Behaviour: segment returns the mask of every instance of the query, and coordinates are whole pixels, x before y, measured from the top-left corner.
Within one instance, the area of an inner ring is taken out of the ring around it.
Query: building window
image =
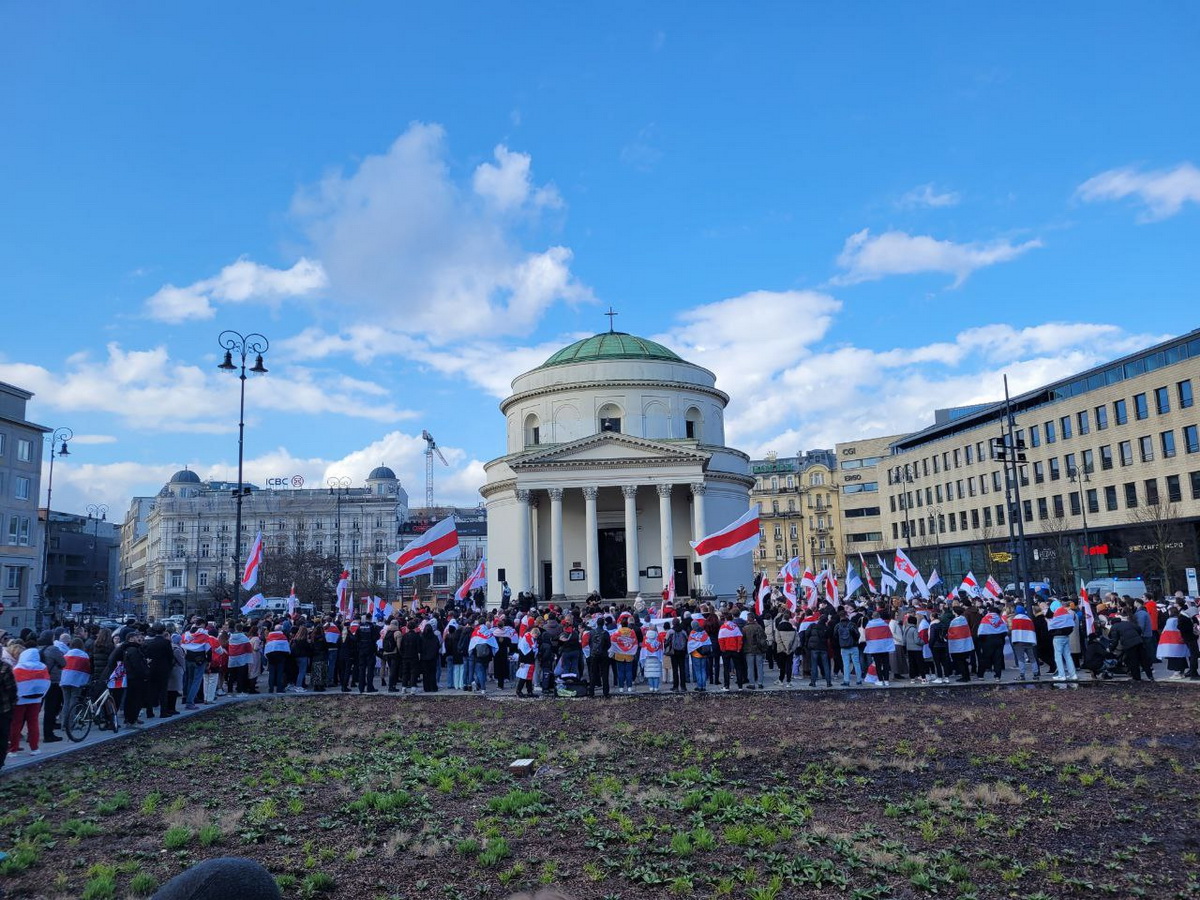
[[[794,499],[790,499],[787,501],[788,505],[788,512],[792,513],[796,512],[796,504]]]
[[[534,414],[530,414],[526,416],[524,424],[524,440],[525,446],[535,446],[540,444],[540,419]]]
[[[1126,424],[1128,420],[1127,409],[1127,405],[1125,399],[1121,399],[1113,402],[1114,420],[1116,425],[1121,425]]]
[[[32,462],[32,442],[25,439],[18,439],[17,446],[17,459],[21,462]]]
[[[953,464],[955,468],[959,468],[962,463],[962,454],[960,448],[955,448],[953,451]]]
[[[1101,463],[1101,470],[1109,470],[1113,468],[1113,456],[1111,448],[1111,445],[1104,445],[1100,447]]]
[[[1151,506],[1157,506],[1159,503],[1159,495],[1157,479],[1151,478],[1144,481],[1145,496],[1146,500],[1146,505]]]
[[[1047,444],[1052,444],[1056,442],[1056,430],[1054,421],[1049,421],[1044,424],[1045,440]]]
[[[322,540],[317,540],[314,544],[314,552],[319,555],[324,555],[324,544]]]
[[[1053,495],[1052,500],[1053,515],[1057,519],[1063,518],[1065,514],[1062,495]]]
[[[1135,482],[1129,482],[1124,484],[1125,498],[1125,503],[1126,507],[1131,509],[1138,507],[1138,502],[1137,491]]]
[[[209,558],[211,551],[211,545],[208,543],[202,543],[200,546],[200,556],[203,558]]]
[[[699,410],[694,407],[688,409],[685,415],[685,438],[691,439],[700,440],[702,435],[702,420]]]
[[[1186,452],[1190,454],[1200,452],[1200,435],[1196,425],[1184,426],[1183,433]]]
[[[1190,379],[1177,383],[1177,394],[1180,409],[1193,407],[1193,399],[1192,384]],[[0,442],[0,454],[3,450],[3,446]]]
[[[1200,499],[1200,471],[1194,471],[1189,473],[1189,477],[1191,488],[1191,493],[1192,499]]]
[[[1147,397],[1145,393],[1140,393],[1134,396],[1135,416],[1137,420],[1142,420],[1148,417],[1148,410]]]
[[[374,539],[374,552],[378,554],[383,551],[383,539],[378,537]]]
[[[1115,486],[1107,486],[1104,488],[1105,496],[1105,505],[1107,511],[1116,511],[1118,507],[1117,490]],[[1199,475],[1200,473],[1195,473]]]
[[[183,587],[183,570],[179,569],[171,569],[169,572],[169,587],[174,588],[179,588]]]
[[[598,415],[600,432],[612,432],[617,433],[621,432],[621,410],[614,404],[605,404],[600,410]]]
[[[1062,416],[1059,423],[1061,436],[1063,440],[1069,440],[1072,436],[1072,424],[1070,416]]]
[[[1032,447],[1037,447],[1041,444],[1039,427],[1036,425],[1031,425],[1029,429],[1029,445]]]
[[[1090,431],[1089,414],[1087,410],[1081,410],[1077,415],[1077,430],[1080,435],[1087,435]]]
[[[993,523],[992,516],[992,511],[991,507],[983,507],[983,523],[984,527],[991,527]]]
[[[809,485],[815,487],[824,485],[824,478],[823,473],[813,473],[810,477]]]
[[[1094,471],[1094,455],[1091,449],[1083,450],[1082,456],[1083,468],[1083,472],[1090,473]]]
[[[6,435],[0,432],[0,457],[4,456],[6,449]]]
[[[1003,504],[998,504],[995,506],[996,524],[1000,526],[1005,525],[1005,512]]]
[[[14,480],[14,497],[18,500],[28,500],[30,497],[30,490],[31,482],[30,478],[23,476],[17,476]]]
[[[1160,440],[1162,452],[1164,458],[1173,458],[1176,454],[1174,433],[1173,430],[1165,431],[1160,434]]]
[[[792,523],[789,528],[789,538],[794,541],[798,539],[798,528],[796,524]]]
[[[7,566],[5,570],[6,571],[5,586],[6,590],[19,590],[21,586],[22,567],[14,566]]]
[[[1036,484],[1042,484],[1045,480],[1045,464],[1039,461],[1034,463],[1034,480]]]
[[[1056,481],[1060,479],[1061,475],[1060,466],[1058,458],[1054,457],[1049,460],[1049,475],[1051,481]]]
[[[1131,441],[1123,441],[1118,445],[1121,466],[1131,466],[1133,461],[1132,445]]]
[[[1108,426],[1107,407],[1102,405],[1094,408],[1096,428],[1099,431],[1105,430]]]
[[[972,445],[967,445],[965,449],[965,462],[967,466],[973,464],[973,449]]]
[[[1142,462],[1151,462],[1154,458],[1152,436],[1143,436],[1138,439],[1140,458]]]
[[[784,551],[782,545],[775,545],[775,557],[777,561],[782,561],[784,557]]]
[[[1048,504],[1046,498],[1038,498],[1037,500],[1038,520],[1046,520],[1048,517]]]
[[[1086,492],[1086,499],[1087,509],[1089,513],[1099,513],[1099,508],[1098,491],[1095,489],[1088,489]]]
[[[774,524],[773,535],[775,540],[778,541],[782,539],[782,526],[779,524]]]
[[[1179,475],[1168,475],[1166,479],[1168,503],[1173,503],[1180,502],[1182,498],[1181,484]]]
[[[1164,386],[1159,388],[1155,389],[1155,394],[1156,412],[1161,415],[1168,413],[1170,409],[1169,392],[1167,387]]]
[[[209,583],[209,574],[206,570],[198,573],[197,582],[198,587],[207,587]]]

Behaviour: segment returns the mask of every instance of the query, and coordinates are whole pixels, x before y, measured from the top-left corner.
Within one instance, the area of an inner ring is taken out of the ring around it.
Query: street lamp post
[[[246,335],[227,329],[219,335],[219,344],[225,351],[224,358],[218,368],[225,371],[237,371],[240,382],[238,437],[238,483],[235,495],[236,510],[235,533],[233,543],[233,609],[240,609],[240,589],[241,585],[240,558],[242,503],[245,490],[243,482],[245,389],[247,368],[246,363],[248,354],[255,354],[254,366],[249,370],[252,374],[266,374],[268,370],[263,366],[263,355],[269,350],[269,343],[266,337],[257,333]],[[241,364],[235,364],[232,356],[237,353]]]
[[[1090,467],[1086,465],[1083,469],[1077,468],[1071,468],[1068,472],[1069,481],[1078,486],[1083,528],[1085,565],[1088,575],[1088,581],[1092,579],[1094,573],[1091,561],[1090,545],[1091,546],[1087,521],[1087,500],[1084,485],[1090,483]]]
[[[929,516],[930,528],[934,535],[939,575],[945,575],[945,567],[940,545],[940,525],[942,521],[943,511],[940,507],[932,507],[929,512]]]
[[[43,553],[43,568],[40,588],[41,594],[35,618],[36,626],[40,632],[43,625],[43,610],[50,593],[48,558],[51,539],[52,517],[51,510],[54,464],[55,456],[69,456],[68,442],[73,439],[73,431],[65,426],[55,429],[50,438],[50,462],[49,467]]]
[[[97,571],[98,529],[100,522],[105,521],[108,509],[107,504],[88,504],[85,508],[88,520],[93,523],[92,562],[92,570],[94,583],[94,595],[96,592],[95,587],[102,581],[106,582],[107,578],[100,578]],[[98,602],[99,598],[94,596],[94,602]]]

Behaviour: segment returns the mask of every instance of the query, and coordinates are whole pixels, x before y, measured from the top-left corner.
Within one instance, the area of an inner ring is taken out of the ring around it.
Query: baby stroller
[[[1108,640],[1098,633],[1094,633],[1088,636],[1082,659],[1082,668],[1092,673],[1093,680],[1101,679],[1109,680],[1116,674],[1123,674],[1121,661],[1119,656],[1113,652]]]

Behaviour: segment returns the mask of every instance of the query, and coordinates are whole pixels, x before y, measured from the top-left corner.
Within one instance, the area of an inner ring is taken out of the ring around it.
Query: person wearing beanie
[[[42,704],[43,717],[42,724],[42,738],[45,743],[61,742],[62,738],[55,731],[63,704],[63,696],[60,683],[62,670],[65,666],[65,657],[64,652],[67,648],[50,630],[46,630],[39,636],[39,650],[43,664],[47,667],[51,683]]]

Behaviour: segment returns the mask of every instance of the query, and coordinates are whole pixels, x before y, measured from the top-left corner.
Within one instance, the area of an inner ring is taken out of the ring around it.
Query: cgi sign
[[[268,488],[299,488],[303,487],[304,479],[302,475],[294,475],[292,476],[266,478],[265,483]]]

